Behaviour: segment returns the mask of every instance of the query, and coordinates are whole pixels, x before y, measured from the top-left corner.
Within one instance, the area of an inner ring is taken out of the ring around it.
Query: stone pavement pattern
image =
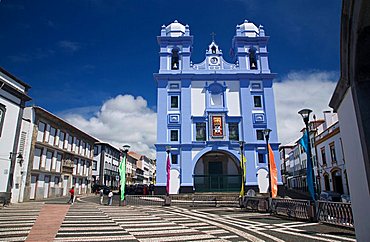
[[[70,207],[55,237],[54,241],[64,242],[69,241],[275,241],[279,242],[286,241],[355,241],[354,232],[352,231],[314,223],[308,223],[297,221],[285,220],[264,214],[242,212],[237,208],[182,208],[178,207],[132,206],[119,207],[99,205],[95,203],[95,197],[85,198],[85,202],[78,202]],[[44,203],[26,203],[21,205],[14,205],[0,210],[0,241],[24,241]],[[48,226],[48,221],[44,221],[45,226]],[[54,206],[67,206],[63,204]]]

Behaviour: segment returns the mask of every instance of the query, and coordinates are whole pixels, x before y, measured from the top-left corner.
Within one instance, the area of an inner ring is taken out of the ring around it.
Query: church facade
[[[196,192],[240,192],[242,180],[241,156],[242,152],[246,158],[245,165],[246,172],[245,183],[246,191],[251,188],[258,192],[267,192],[268,186],[268,161],[265,138],[262,130],[267,128],[271,129],[269,141],[273,150],[278,171],[278,184],[281,184],[280,166],[273,87],[273,80],[277,74],[270,73],[267,46],[268,39],[262,26],[258,27],[252,23],[245,21],[241,24],[236,26],[236,33],[232,40],[233,64],[224,60],[222,51],[214,40],[209,45],[203,62],[196,64],[192,63],[191,59],[193,39],[189,26],[175,21],[167,26],[162,26],[161,32],[157,39],[160,49],[160,65],[159,72],[154,74],[157,85],[157,141],[156,145],[157,165],[156,193],[162,194],[166,193],[167,176],[167,159],[170,158],[169,194]]]

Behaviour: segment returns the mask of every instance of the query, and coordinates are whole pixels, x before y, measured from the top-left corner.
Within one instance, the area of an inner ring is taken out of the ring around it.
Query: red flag
[[[168,152],[167,159],[167,163],[166,168],[167,174],[167,178],[166,191],[167,195],[169,194],[169,190],[170,176],[170,171],[171,167],[170,160],[170,155]]]
[[[276,164],[274,159],[274,155],[271,147],[270,144],[268,146],[269,152],[270,168],[269,166],[271,181],[271,188],[272,198],[275,198],[277,195],[278,186],[277,185],[277,169]]]

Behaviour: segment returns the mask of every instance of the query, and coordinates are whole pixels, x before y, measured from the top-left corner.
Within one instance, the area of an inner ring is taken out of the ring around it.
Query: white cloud
[[[67,40],[62,40],[64,41],[59,41],[57,44],[59,47],[66,51],[71,53],[75,52],[80,49],[80,45],[76,42],[69,41]]]
[[[122,147],[122,145],[127,144],[131,146],[130,150],[134,151],[147,156],[151,158],[155,158],[155,151],[154,144],[156,141],[156,137],[157,117],[155,112],[147,107],[147,101],[141,97],[134,97],[130,95],[119,95],[114,98],[107,100],[96,114],[89,118],[85,118],[83,113],[78,112],[79,109],[75,109],[64,111],[62,116],[69,122],[102,141],[110,143],[118,147]]]
[[[275,102],[277,115],[277,121],[279,140],[282,144],[291,143],[301,136],[300,131],[304,126],[303,120],[297,112],[303,108],[310,108],[316,116],[317,119],[323,118],[323,111],[332,109],[328,105],[337,81],[339,77],[338,73],[334,72],[324,72],[312,71],[310,72],[292,72],[283,78],[281,82],[274,83]],[[313,116],[311,113],[311,120]]]

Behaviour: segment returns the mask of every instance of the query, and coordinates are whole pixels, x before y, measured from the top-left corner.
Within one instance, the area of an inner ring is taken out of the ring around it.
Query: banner
[[[246,159],[244,155],[245,154],[241,154],[241,160],[240,164],[242,171],[242,179],[241,186],[240,197],[244,196],[245,192],[245,187],[246,171]]]
[[[271,190],[272,198],[275,198],[277,195],[278,188],[277,183],[277,169],[276,164],[274,159],[274,155],[271,147],[269,143],[268,148],[268,152],[270,163],[269,172],[270,170],[271,186]]]
[[[126,167],[127,153],[126,153],[123,158],[121,162],[119,167],[120,181],[120,188],[121,200],[122,202],[125,198],[125,194],[126,178]]]
[[[309,137],[307,131],[307,129],[304,133],[304,134],[300,140],[300,143],[304,149],[306,153],[307,157],[306,179],[309,192],[313,200],[315,200],[314,183],[313,167],[312,162],[312,158],[311,160],[309,149],[310,149],[309,144]]]
[[[166,167],[167,177],[166,190],[166,194],[169,195],[169,191],[170,177],[171,162],[170,161],[170,153],[168,153],[167,156],[167,162]]]

